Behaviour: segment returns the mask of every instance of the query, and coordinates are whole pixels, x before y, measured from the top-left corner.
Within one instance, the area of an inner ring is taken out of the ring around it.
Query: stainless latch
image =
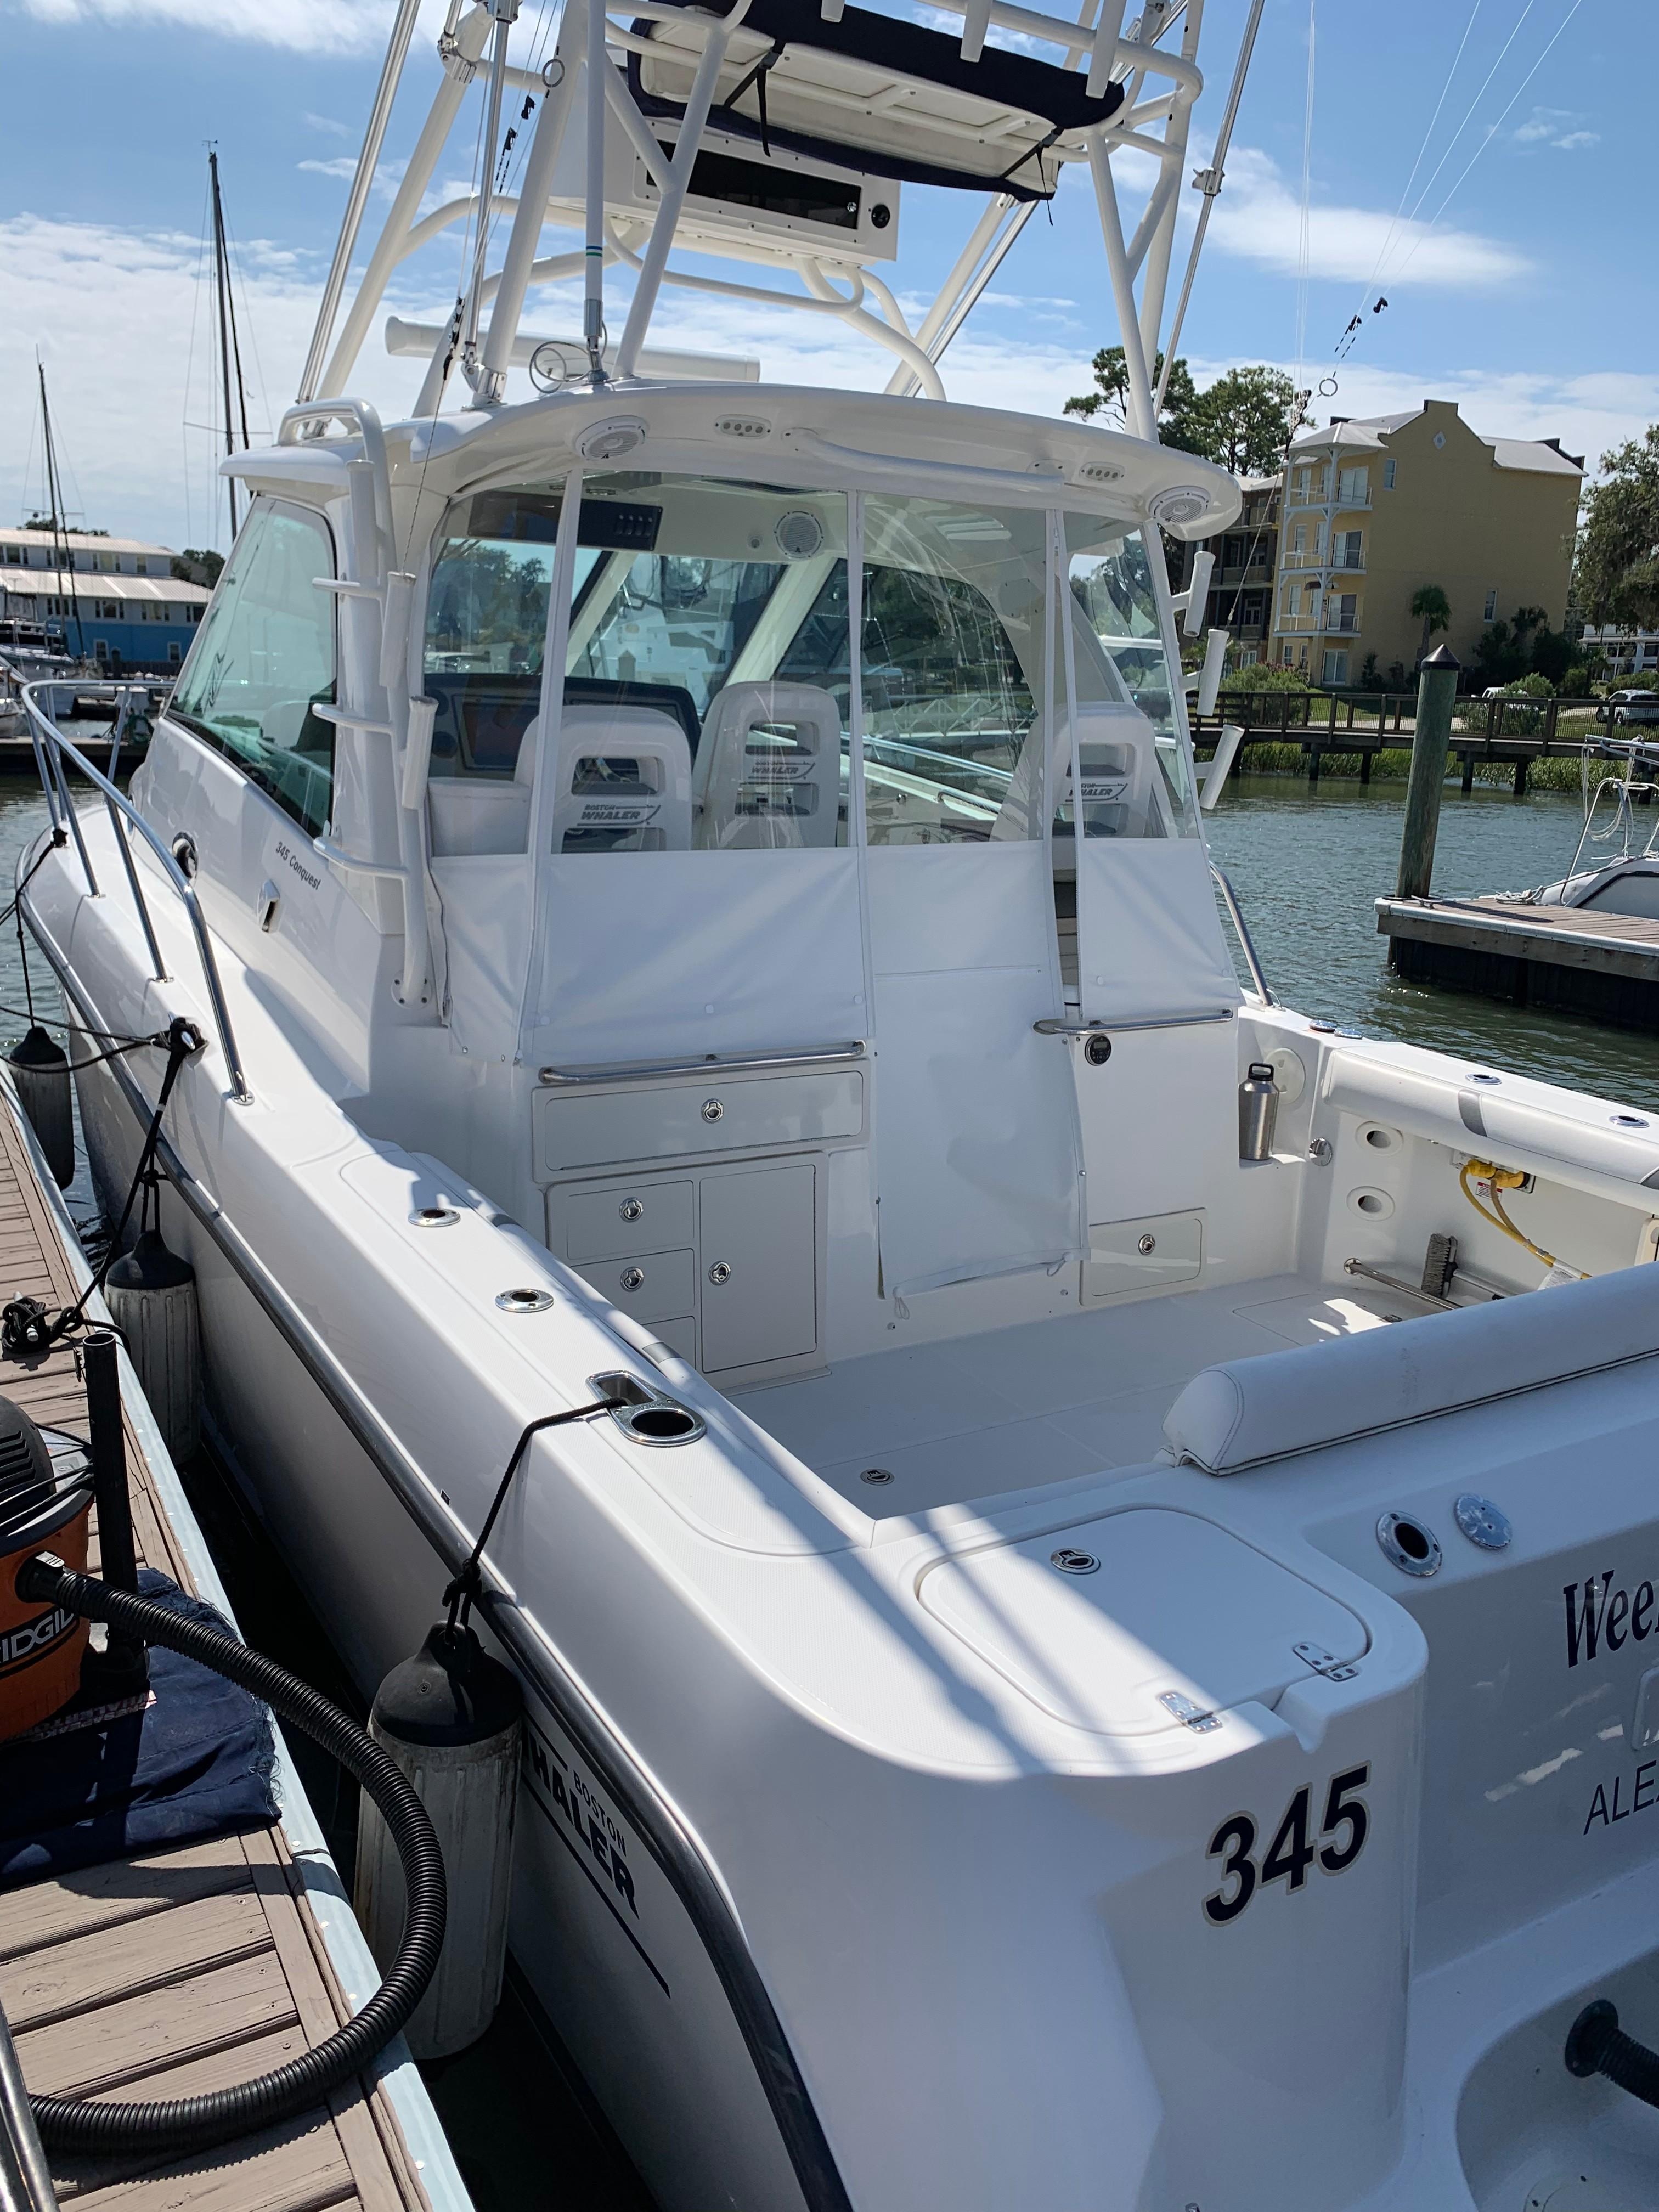
[[[1175,1718],[1194,1733],[1210,1732],[1222,1725],[1220,1716],[1201,1706],[1182,1693],[1170,1692],[1160,1693],[1158,1700]]]
[[[1340,1661],[1335,1656],[1318,1644],[1309,1642],[1298,1642],[1292,1646],[1294,1654],[1316,1673],[1333,1681],[1345,1681],[1354,1678],[1358,1671],[1358,1663]]]

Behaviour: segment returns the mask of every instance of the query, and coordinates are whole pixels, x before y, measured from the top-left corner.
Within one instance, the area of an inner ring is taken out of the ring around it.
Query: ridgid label
[[[1595,1660],[1602,1651],[1618,1652],[1629,1641],[1643,1644],[1655,1631],[1656,1589],[1652,1580],[1644,1580],[1632,1589],[1617,1583],[1613,1570],[1563,1588],[1567,1666],[1571,1669]]]

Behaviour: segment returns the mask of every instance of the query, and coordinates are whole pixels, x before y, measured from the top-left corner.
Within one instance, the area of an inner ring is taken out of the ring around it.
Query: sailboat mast
[[[240,413],[243,450],[249,445],[245,394],[232,301],[216,149],[209,149],[213,218],[216,292],[227,456],[236,453],[234,412]],[[228,487],[231,538],[234,539],[238,525],[235,482],[229,478]],[[235,362],[235,393],[240,407],[233,410],[232,357]]]
[[[61,573],[68,575],[68,594],[76,631],[77,657],[85,658],[85,648],[71,550],[68,543],[67,517],[64,512],[52,428],[43,362],[38,362],[50,523],[54,556],[61,560]]]

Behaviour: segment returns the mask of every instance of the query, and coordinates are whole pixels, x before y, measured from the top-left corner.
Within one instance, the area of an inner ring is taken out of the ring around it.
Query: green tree
[[[1207,456],[1207,429],[1201,421],[1201,404],[1186,362],[1178,356],[1173,362],[1157,422],[1162,443],[1181,450]],[[1066,399],[1062,412],[1089,420],[1103,415],[1109,426],[1121,430],[1127,426],[1128,412],[1128,378],[1124,349],[1121,345],[1099,349],[1091,363],[1097,390]],[[1155,358],[1151,379],[1154,392],[1163,374],[1164,356],[1160,351]]]
[[[168,569],[173,580],[191,582],[210,589],[216,585],[224,565],[224,556],[214,549],[185,549],[182,553],[171,556]]]
[[[1427,656],[1431,635],[1449,628],[1451,612],[1449,602],[1443,588],[1436,585],[1426,585],[1416,590],[1410,605],[1410,612],[1414,618],[1420,618],[1423,625],[1418,661]]]
[[[1222,465],[1234,474],[1264,476],[1282,466],[1296,415],[1296,392],[1291,377],[1266,366],[1252,365],[1231,369],[1198,395],[1194,426],[1206,442],[1190,448]]]
[[[1574,571],[1573,599],[1590,622],[1649,628],[1659,622],[1659,424],[1654,424],[1638,440],[1632,440],[1601,456],[1601,475],[1586,493]]]

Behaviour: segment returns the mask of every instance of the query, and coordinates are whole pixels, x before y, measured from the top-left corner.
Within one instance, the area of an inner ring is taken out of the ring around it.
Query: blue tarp
[[[270,1825],[280,1816],[274,1793],[275,1741],[269,1709],[235,1686],[181,1656],[155,1647],[149,1652],[151,1698],[142,1711],[39,1739],[0,1744],[0,1888],[221,1833]],[[226,1632],[232,1632],[221,1614],[151,1569],[140,1570],[141,1594]]]

